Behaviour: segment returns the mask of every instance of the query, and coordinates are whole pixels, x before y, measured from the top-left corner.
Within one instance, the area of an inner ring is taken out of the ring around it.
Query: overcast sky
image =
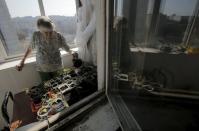
[[[32,16],[36,16],[40,15],[38,3],[38,0],[6,0],[7,6],[8,4],[9,11],[12,17]],[[187,16],[192,15],[192,13],[195,7],[197,0],[162,0],[162,12],[165,14],[170,15],[174,14],[182,16]],[[76,12],[75,0],[43,0],[46,15],[59,15],[70,16],[74,16]]]
[[[40,14],[38,3],[38,0],[5,0],[9,9],[9,11],[11,15],[11,17],[15,17],[32,16],[39,16]],[[59,15],[70,16],[74,16],[76,12],[75,0],[43,0],[45,11],[47,16],[48,15]]]
[[[193,12],[196,4],[197,0],[162,0],[165,2],[163,8],[163,13],[169,15],[170,15],[174,14],[182,16],[188,16],[192,15]]]

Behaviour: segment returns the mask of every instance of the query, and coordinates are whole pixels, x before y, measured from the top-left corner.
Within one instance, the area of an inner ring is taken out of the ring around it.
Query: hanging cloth
[[[81,59],[85,62],[96,65],[96,36],[95,38],[96,32],[95,34],[96,28],[96,19],[94,7],[92,4],[93,3],[89,0],[82,0],[82,5],[79,9],[78,7],[77,16],[77,27],[75,40],[75,44],[76,44],[78,48],[78,52],[80,59]]]

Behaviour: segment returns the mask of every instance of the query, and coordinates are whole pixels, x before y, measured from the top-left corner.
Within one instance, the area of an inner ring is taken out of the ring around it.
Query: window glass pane
[[[37,16],[40,16],[39,6],[38,5],[38,1],[36,0],[2,0],[0,3],[1,8],[0,9],[0,28],[2,32],[4,39],[5,43],[6,43],[5,47],[8,54],[9,55],[15,55],[23,53],[29,44],[29,42],[33,32],[36,30],[36,24]]]
[[[132,2],[126,1],[123,2],[126,3],[127,6],[123,8],[125,18],[129,21],[130,21],[128,25],[129,29],[128,27],[129,32],[131,32],[128,37],[129,37],[130,42],[129,43],[131,47],[138,47],[136,46],[142,47],[151,46],[149,42],[152,33],[155,29],[156,21],[160,10],[154,7],[155,3],[155,0],[146,0],[148,1],[143,0],[135,1],[133,0],[133,7],[130,7],[128,4]],[[131,13],[127,11],[130,8],[133,8]],[[156,12],[156,15],[154,15],[154,12]]]
[[[150,29],[150,25],[152,29],[151,21],[152,19],[153,8],[154,0],[148,0],[147,2],[142,0],[143,1],[139,1],[138,0],[136,9],[135,14],[135,34],[134,34],[135,36],[134,41],[136,45],[142,46],[146,46],[148,38],[148,33]]]
[[[124,13],[124,17],[128,20],[132,22],[128,24],[129,30],[129,38],[130,42],[129,43],[131,47],[139,46],[140,47],[149,47],[156,48],[164,51],[165,47],[178,48],[180,44],[182,46],[187,44],[188,32],[190,31],[191,27],[191,23],[193,22],[194,12],[196,8],[197,0],[162,0],[160,1],[156,0],[152,0],[144,1],[140,0],[140,1],[135,2],[134,7],[131,14],[128,13]],[[126,12],[129,7],[125,7],[122,11]],[[127,0],[126,3],[128,3]]]
[[[199,130],[198,121],[194,116],[199,116],[198,108],[199,92],[199,69],[198,71],[199,63],[198,47],[199,39],[199,21],[198,17],[199,9],[199,0],[127,0],[123,0],[122,17],[116,13],[113,13],[120,9],[117,4],[109,2],[109,21],[110,25],[109,32],[109,40],[108,57],[108,66],[107,94],[121,123],[123,130],[154,131],[176,131]],[[186,45],[189,39],[188,48],[180,48],[180,45]],[[119,3],[119,0],[114,0],[115,3]],[[168,47],[163,48],[164,44]],[[156,48],[148,48],[150,47],[158,47]],[[131,43],[130,49],[128,48]]]
[[[72,43],[75,35],[76,29],[76,20],[75,16],[76,10],[75,0],[58,0],[60,1],[54,0],[43,0],[44,7],[46,15],[50,17],[53,21],[55,23],[55,27],[57,31],[62,33],[66,39],[69,45],[70,44]]]
[[[156,44],[165,45],[169,45],[167,46],[174,45],[185,44],[187,35],[188,30],[189,32],[192,17],[193,15],[197,0],[163,0],[161,3],[160,7],[160,11],[157,24],[158,29],[156,30],[157,35]]]

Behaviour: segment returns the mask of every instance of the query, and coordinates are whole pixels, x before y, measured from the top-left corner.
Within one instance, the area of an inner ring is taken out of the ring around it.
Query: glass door
[[[109,4],[109,25],[108,62],[108,84],[107,91],[108,97],[120,121],[123,130],[128,131],[136,130],[151,131],[179,131],[198,130],[199,104],[199,54],[198,27],[199,1],[195,0],[111,0]]]

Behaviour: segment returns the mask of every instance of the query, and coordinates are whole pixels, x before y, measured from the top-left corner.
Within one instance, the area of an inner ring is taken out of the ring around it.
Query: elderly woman
[[[23,58],[19,64],[19,65],[16,66],[17,70],[20,71],[23,69],[24,65],[24,63],[27,57],[31,52],[34,49],[36,49],[36,69],[39,73],[42,80],[42,81],[46,81],[50,79],[55,76],[57,71],[62,68],[62,61],[60,53],[60,48],[62,48],[69,52],[69,47],[66,43],[65,38],[59,33],[54,30],[54,25],[52,21],[47,17],[40,17],[37,22],[37,26],[39,30],[39,31],[34,32],[32,38],[30,45],[27,50]]]

